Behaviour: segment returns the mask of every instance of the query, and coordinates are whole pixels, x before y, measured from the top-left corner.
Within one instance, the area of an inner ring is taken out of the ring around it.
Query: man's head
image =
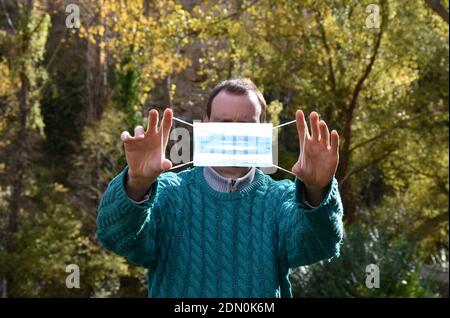
[[[210,94],[208,99],[206,112],[203,118],[203,122],[239,122],[262,123],[266,121],[266,103],[262,94],[252,81],[248,79],[232,79],[221,82],[217,85]],[[238,178],[246,174],[250,169],[246,167],[214,167],[218,173],[225,177]]]
[[[265,122],[266,118],[266,103],[262,94],[250,79],[233,79],[227,80],[220,83],[214,88],[209,96],[207,103],[206,113],[203,121],[216,122]]]

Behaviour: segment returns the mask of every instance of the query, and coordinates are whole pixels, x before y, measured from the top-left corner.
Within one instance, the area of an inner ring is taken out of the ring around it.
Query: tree
[[[367,10],[369,4],[356,1],[307,2],[297,3],[289,1],[259,1],[254,7],[250,1],[242,4],[242,15],[229,17],[231,9],[219,14],[218,8],[223,4],[198,9],[200,18],[211,20],[199,37],[207,48],[203,70],[212,82],[232,76],[248,76],[253,78],[264,91],[269,100],[281,100],[285,107],[280,116],[285,121],[291,120],[295,109],[317,110],[330,126],[337,129],[343,141],[340,153],[340,163],[337,174],[346,212],[346,219],[350,222],[354,221],[361,206],[355,186],[360,184],[357,175],[405,151],[400,141],[406,136],[402,131],[413,125],[421,127],[424,120],[445,121],[448,98],[446,87],[448,79],[444,66],[439,81],[427,82],[442,89],[420,88],[426,82],[419,82],[420,68],[429,65],[449,65],[445,57],[448,49],[447,27],[442,25],[438,17],[430,15],[422,4],[418,3],[406,8],[394,1],[381,1],[377,4],[379,27],[369,28],[366,24],[367,18],[375,13]],[[285,137],[283,145],[287,151],[297,152],[296,143]],[[418,90],[427,92],[429,103],[417,92],[412,100],[410,94]],[[404,30],[412,25],[414,31],[405,34]],[[445,145],[439,145],[440,150],[445,150]],[[209,43],[219,43],[215,47]],[[285,131],[287,136],[293,133]]]
[[[10,173],[7,177],[10,182],[11,195],[8,199],[8,219],[5,230],[5,244],[4,248],[8,253],[15,250],[15,237],[19,229],[21,215],[25,212],[27,198],[26,193],[29,160],[33,137],[32,132],[36,130],[42,134],[43,124],[40,112],[40,91],[46,78],[46,73],[42,67],[42,63],[50,20],[48,15],[39,8],[42,4],[37,1],[25,1],[19,4],[19,18],[15,27],[11,24],[12,30],[9,34],[5,32],[0,33],[0,41],[9,76],[6,80],[12,83],[17,83],[17,87],[12,94],[6,97],[13,106],[6,111],[5,118],[1,121],[6,121],[4,128],[6,137],[10,140],[10,144],[5,148],[10,160],[5,163]],[[8,268],[4,273],[3,293],[7,295],[6,287],[10,278]]]

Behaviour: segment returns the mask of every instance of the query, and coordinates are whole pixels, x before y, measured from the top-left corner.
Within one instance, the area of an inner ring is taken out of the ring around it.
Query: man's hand
[[[317,112],[313,112],[309,115],[311,130],[311,136],[309,133],[304,114],[300,109],[296,113],[296,123],[299,137],[300,151],[299,159],[292,168],[292,171],[302,180],[306,187],[306,193],[309,203],[313,205],[319,205],[325,195],[326,187],[330,182],[336,171],[339,159],[339,134],[334,130],[330,133],[324,120],[319,120],[319,116]]]
[[[164,171],[170,170],[172,163],[167,159],[165,159],[165,152],[172,123],[173,113],[171,109],[165,109],[163,117],[158,130],[158,112],[154,109],[149,111],[147,130],[146,132],[142,126],[137,126],[134,131],[134,138],[126,131],[122,132],[121,138],[124,143],[126,159],[128,165],[127,192],[130,197],[137,201],[141,200],[157,177]]]

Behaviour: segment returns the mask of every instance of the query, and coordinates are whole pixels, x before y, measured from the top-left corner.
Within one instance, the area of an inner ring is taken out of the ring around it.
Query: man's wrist
[[[305,184],[305,195],[306,197],[304,198],[310,205],[315,206],[319,206],[326,194],[327,187],[319,187],[309,186]]]
[[[130,176],[128,173],[127,178],[127,184],[133,187],[133,188],[137,188],[148,187],[154,182],[156,178],[146,178],[136,177]]]
[[[136,201],[131,198],[128,198],[131,200],[136,204],[140,205],[148,201],[150,198],[152,191],[152,187],[150,187],[148,191],[145,195],[142,200],[138,201]]]
[[[126,191],[129,197],[135,201],[141,201],[148,192],[149,189],[156,179],[157,178],[147,178],[133,177],[128,174],[127,173],[126,187]]]

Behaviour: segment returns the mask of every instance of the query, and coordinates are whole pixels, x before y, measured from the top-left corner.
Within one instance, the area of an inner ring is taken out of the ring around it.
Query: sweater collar
[[[247,196],[251,196],[258,188],[265,185],[268,181],[268,177],[264,175],[265,174],[256,168],[254,174],[254,178],[253,182],[249,185],[241,190],[232,192],[221,192],[217,191],[209,185],[204,176],[204,172],[203,172],[206,167],[194,167],[192,172],[192,179],[193,183],[200,187],[204,192],[204,193],[213,197],[217,200],[236,200],[241,199]]]
[[[203,175],[206,181],[210,187],[216,191],[221,192],[231,192],[240,191],[249,186],[254,181],[256,168],[251,168],[247,174],[242,177],[235,179],[224,177],[222,176],[216,171],[211,167],[204,167],[203,171]]]

